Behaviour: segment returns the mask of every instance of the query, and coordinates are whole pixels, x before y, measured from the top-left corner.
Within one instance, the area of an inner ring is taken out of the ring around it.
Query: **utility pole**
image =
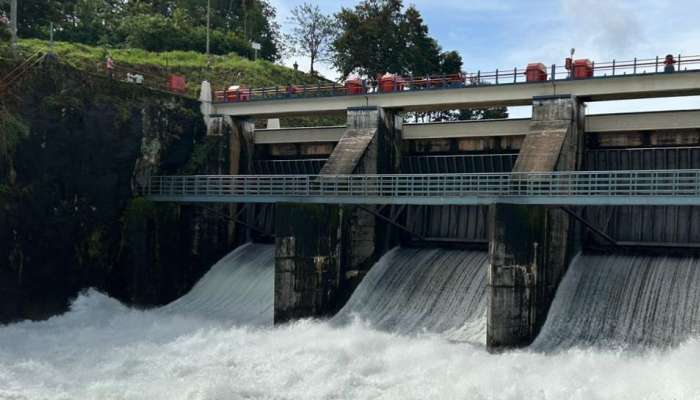
[[[51,53],[53,52],[54,42],[54,26],[52,21],[50,24],[50,28],[49,32],[50,32],[49,51]]]
[[[243,15],[243,23],[244,35],[244,39],[247,43],[248,39],[247,32],[247,7],[246,0],[242,0],[241,3],[242,3]]]
[[[17,13],[18,15],[17,7],[18,9],[17,0],[11,0],[11,10],[10,14],[11,24],[11,29],[12,39],[11,41],[13,50],[16,50],[17,42]]]
[[[206,47],[207,63],[209,63],[210,45],[210,0],[207,0],[207,26],[206,43]]]

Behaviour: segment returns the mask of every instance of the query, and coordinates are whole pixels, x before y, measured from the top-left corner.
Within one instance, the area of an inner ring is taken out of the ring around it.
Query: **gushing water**
[[[486,304],[486,275],[489,255],[485,252],[435,249],[396,248],[381,258],[364,279],[347,304],[334,319],[338,322],[346,322],[358,318],[368,322],[375,328],[404,334],[426,332],[440,333],[453,340],[485,342]]]
[[[494,355],[487,353],[483,345],[454,342],[445,334],[471,320],[479,320],[479,311],[465,318],[464,311],[483,309],[483,278],[465,278],[456,266],[475,270],[485,255],[477,253],[398,249],[379,263],[343,313],[351,322],[343,324],[307,320],[275,327],[268,325],[271,302],[271,247],[246,246],[219,262],[186,297],[161,309],[148,311],[133,310],[93,290],[80,295],[66,314],[40,322],[24,322],[0,327],[0,399],[164,399],[183,400],[214,399],[582,399],[700,399],[700,343],[692,338],[668,349],[639,352],[575,347],[548,354],[526,350]],[[664,261],[664,265],[678,265],[647,276],[643,281],[685,282],[690,292],[695,278],[681,261]],[[664,294],[657,290],[637,290],[641,307],[653,307]],[[587,280],[579,259],[564,283],[575,288]],[[567,290],[559,293],[553,315],[561,315],[576,297]],[[685,333],[686,325],[676,320],[695,317],[677,312],[672,324]],[[602,323],[573,324],[573,328],[587,326],[589,331]],[[602,283],[583,293],[605,292]],[[397,313],[402,303],[408,305],[411,313]],[[429,278],[420,266],[441,276]],[[545,334],[556,327],[567,328],[549,322]],[[402,275],[388,270],[390,265],[401,269]],[[247,296],[225,290],[229,285]],[[412,332],[405,336],[384,329]],[[594,268],[606,260],[590,260]],[[695,307],[691,303],[677,303],[678,307]],[[474,292],[460,298],[460,290]],[[374,279],[391,280],[393,284],[384,284]],[[401,287],[411,290],[413,294],[402,294]],[[242,303],[252,312],[241,312]],[[348,318],[354,311],[361,319]],[[589,321],[597,318],[587,310]],[[599,272],[618,273],[605,268]],[[381,300],[384,296],[401,298]]]
[[[575,259],[560,286],[542,331],[532,347],[539,350],[552,350],[576,346],[621,347],[642,348],[672,346],[697,335],[700,328],[700,259],[693,257],[612,255],[583,255]]]
[[[193,288],[188,294],[160,309],[167,313],[195,315],[225,321],[233,321],[241,325],[271,325],[273,321],[274,281],[274,246],[249,243],[236,249],[214,265],[210,270]]]

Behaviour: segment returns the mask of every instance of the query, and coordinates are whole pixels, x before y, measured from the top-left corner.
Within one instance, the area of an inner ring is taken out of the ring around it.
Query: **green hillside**
[[[207,58],[205,54],[190,51],[150,52],[139,49],[111,49],[64,42],[54,42],[53,51],[60,59],[88,72],[105,73],[104,64],[107,54],[111,54],[116,66],[147,74],[162,75],[173,73],[185,75],[190,84],[198,85],[202,80],[208,79],[214,88],[221,88],[233,84],[242,84],[252,87],[283,85],[290,83],[316,83],[320,78],[263,60],[252,61],[236,54],[222,56],[212,55],[209,67],[207,67]],[[48,52],[48,42],[34,39],[24,39],[19,42],[22,53],[28,55],[37,51]]]

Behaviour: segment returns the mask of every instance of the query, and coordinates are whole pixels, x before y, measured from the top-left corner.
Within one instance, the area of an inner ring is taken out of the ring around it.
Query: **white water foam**
[[[402,336],[375,330],[356,323],[340,327],[321,322],[305,321],[273,328],[236,326],[194,316],[132,310],[96,292],[88,292],[77,299],[69,313],[41,322],[26,322],[0,327],[0,399],[146,399],[150,400],[287,399],[580,399],[700,399],[700,364],[700,343],[692,340],[666,352],[635,353],[592,350],[569,350],[549,355],[525,350],[490,356],[482,346],[451,342],[437,335]]]
[[[700,330],[700,259],[693,257],[650,256],[634,255],[581,255],[573,261],[558,291],[543,329],[533,345],[535,349],[548,351],[578,346],[642,348],[672,346],[697,335]]]
[[[145,311],[133,310],[93,290],[79,296],[68,313],[40,322],[23,322],[0,327],[0,399],[142,399],[146,400],[301,399],[581,399],[700,399],[700,342],[692,338],[671,349],[637,352],[594,349],[567,349],[547,354],[526,350],[489,355],[483,345],[453,342],[443,334],[412,334],[408,336],[379,330],[357,320],[345,325],[307,320],[276,327],[267,326],[268,297],[253,295],[263,300],[248,305],[258,311],[251,313],[229,312],[225,304],[239,307],[225,299],[227,285],[257,290],[269,290],[265,284],[258,282],[258,276],[236,271],[248,262],[233,263],[233,259],[252,260],[259,252],[262,258],[249,265],[271,264],[269,253],[247,247],[231,254],[208,273],[191,293],[163,309]],[[416,297],[408,296],[406,303],[417,302],[410,318],[397,318],[390,326],[417,329],[426,320],[445,321],[442,328],[460,325],[441,312],[427,318]],[[428,288],[419,288],[418,297],[430,302],[429,294],[441,287],[431,279],[410,278],[411,282],[425,281]],[[393,309],[387,305],[375,309],[367,293],[368,310],[376,309],[375,318]],[[458,274],[442,281],[463,287]],[[250,323],[235,323],[230,319],[239,315]],[[227,280],[233,272],[240,280]],[[415,259],[424,263],[431,257]],[[387,287],[377,293],[388,294]],[[411,275],[423,272],[406,270]],[[573,275],[566,278],[581,281]]]
[[[440,333],[452,340],[468,341],[484,343],[486,334],[486,279],[488,256],[486,252],[459,250],[396,248],[384,256],[374,265],[343,309],[334,318],[335,322],[347,322],[357,318],[366,322],[379,329],[403,334],[427,332]]]

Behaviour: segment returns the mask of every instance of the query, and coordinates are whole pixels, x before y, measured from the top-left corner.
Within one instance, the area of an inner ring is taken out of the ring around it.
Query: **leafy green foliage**
[[[206,48],[206,28],[192,26],[188,21],[182,22],[168,18],[158,14],[133,16],[125,19],[119,28],[118,33],[124,38],[124,42],[130,47],[159,52],[179,50],[204,52]],[[213,30],[210,35],[210,51],[214,54],[236,53],[242,56],[251,57],[253,52],[251,45],[232,32],[224,32],[220,30]]]
[[[457,73],[461,66],[461,57],[455,52],[441,53],[441,49],[436,40],[429,36],[429,31],[419,11],[413,5],[405,9],[402,0],[364,0],[352,9],[344,8],[335,15],[336,21],[339,31],[331,45],[333,53],[332,60],[335,67],[345,76],[353,72],[372,77],[386,72],[407,75],[421,76],[443,72]]]
[[[29,129],[23,121],[16,115],[3,108],[0,112],[0,158],[5,158],[13,155],[16,147],[21,141],[29,135]]]
[[[449,51],[441,54],[441,61],[440,72],[443,74],[456,74],[461,72],[463,64],[463,60],[457,51]]]
[[[48,39],[49,27],[53,22],[56,40],[76,42],[92,45],[133,46],[153,51],[178,50],[206,52],[206,1],[196,0],[23,0],[19,2],[19,37]],[[260,58],[272,61],[278,60],[278,44],[279,28],[274,21],[275,11],[266,0],[211,0],[211,53],[224,54],[235,52],[248,58],[253,54],[249,41],[258,41],[261,45]]]

